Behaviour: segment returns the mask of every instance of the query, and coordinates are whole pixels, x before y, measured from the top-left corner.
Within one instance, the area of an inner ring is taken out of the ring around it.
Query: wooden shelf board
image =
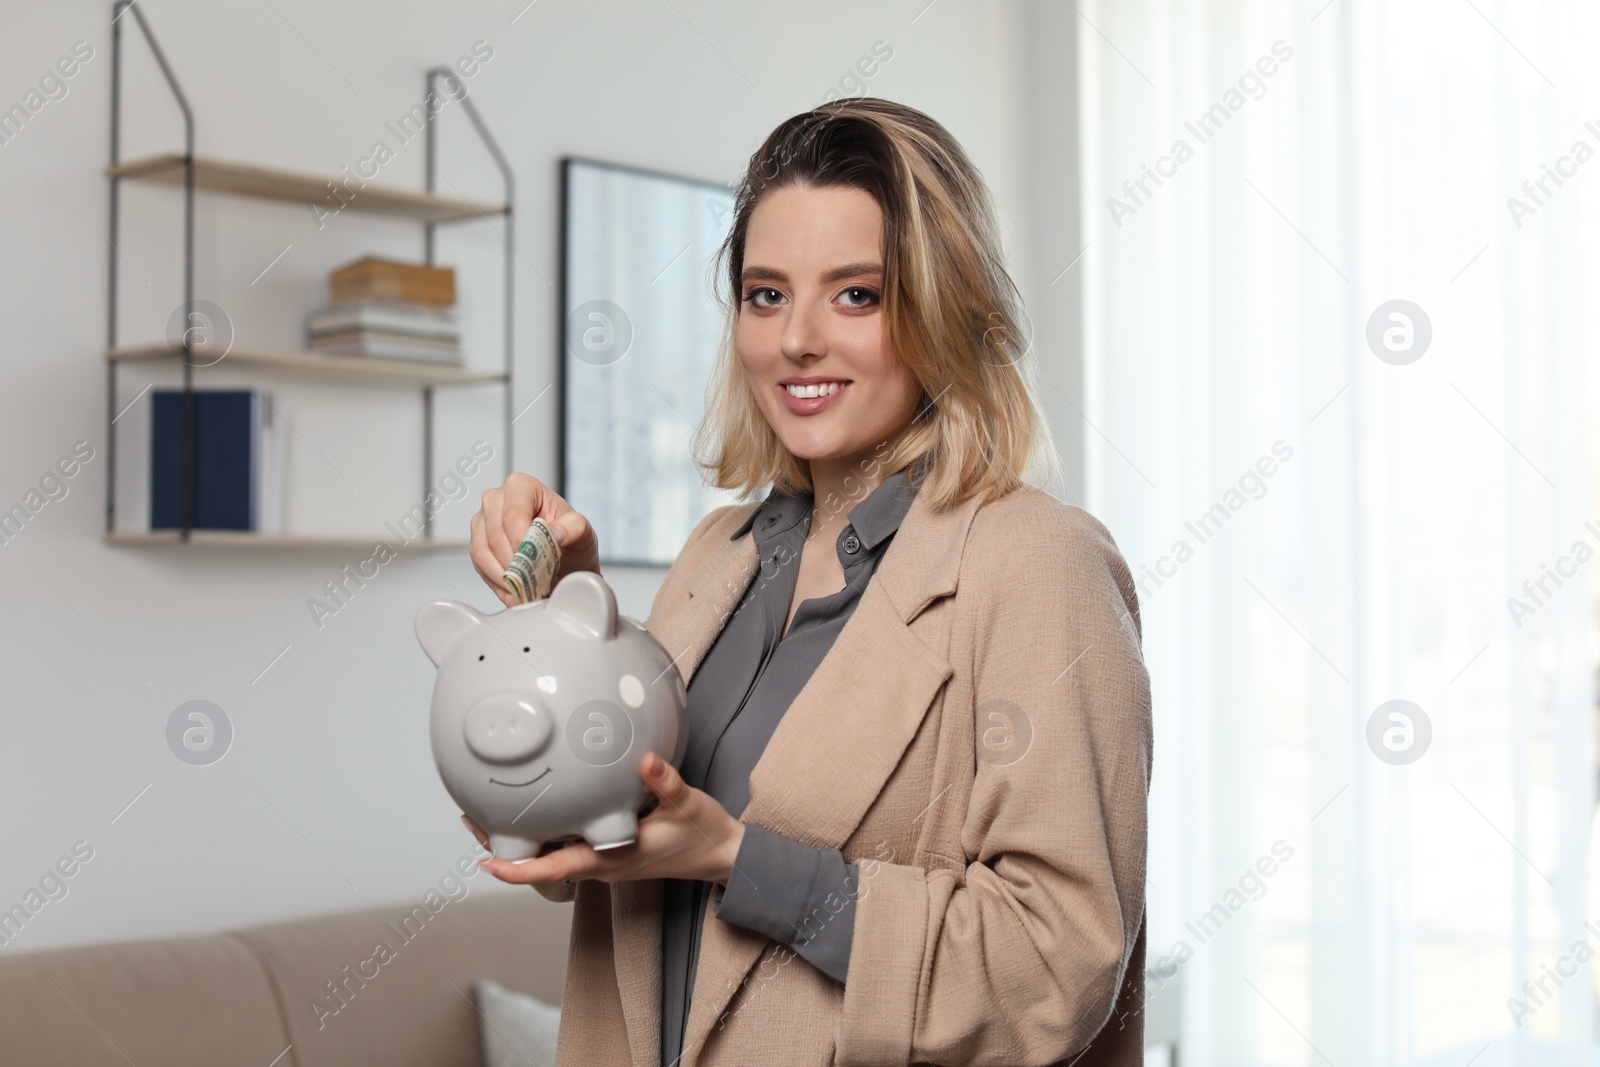
[[[343,205],[351,211],[392,216],[420,222],[450,222],[506,214],[505,206],[369,184],[362,186],[352,182],[346,192],[339,180],[208,158],[195,157],[195,187],[200,189],[293,203],[315,204],[330,212],[340,207],[340,197],[348,196]],[[106,168],[109,176],[182,186],[185,172],[183,154],[167,153],[130,161]],[[327,187],[330,179],[342,190],[338,198]]]
[[[310,550],[370,550],[377,542],[382,542],[401,552],[414,549],[431,550],[447,549],[462,550],[469,547],[469,541],[414,538],[411,542],[395,547],[393,536],[386,533],[366,538],[343,536],[287,535],[268,535],[239,531],[191,530],[188,545],[201,547],[252,548]],[[183,543],[178,530],[159,530],[142,533],[124,532],[102,534],[102,540],[107,544],[136,546],[178,546]]]
[[[299,353],[232,349],[216,363],[196,363],[196,370],[205,370],[212,366],[260,368],[295,376],[402,386],[442,386],[504,382],[503,371],[476,370],[442,362],[305,352]],[[182,359],[182,349],[166,345],[148,345],[114,349],[107,352],[108,360],[131,362]]]

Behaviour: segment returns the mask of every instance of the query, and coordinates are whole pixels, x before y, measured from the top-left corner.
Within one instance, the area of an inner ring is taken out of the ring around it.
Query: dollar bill
[[[547,597],[550,593],[560,564],[560,549],[548,524],[541,518],[535,518],[508,565],[504,575],[505,583],[520,604]]]

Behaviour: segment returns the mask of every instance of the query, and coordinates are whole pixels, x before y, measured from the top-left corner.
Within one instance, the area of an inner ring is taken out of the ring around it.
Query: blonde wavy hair
[[[987,187],[960,145],[943,126],[915,108],[867,96],[830,103],[783,121],[752,156],[736,189],[732,227],[711,265],[715,272],[725,263],[725,286],[713,284],[725,312],[716,370],[708,387],[706,412],[694,435],[693,456],[717,488],[753,493],[767,484],[791,493],[811,493],[809,463],[791,454],[762,414],[734,349],[747,232],[753,211],[765,193],[791,186],[860,188],[875,199],[884,216],[884,291],[881,304],[887,346],[922,386],[922,398],[910,427],[887,456],[879,456],[886,474],[908,467],[919,492],[938,511],[980,494],[1004,495],[1021,484],[1034,458],[1042,458],[1049,478],[1060,472],[1053,443],[1034,391],[1030,338],[1025,335],[1021,296],[1004,265],[999,227]]]

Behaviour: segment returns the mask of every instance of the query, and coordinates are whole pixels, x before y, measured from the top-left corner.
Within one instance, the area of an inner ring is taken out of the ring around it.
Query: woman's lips
[[[794,397],[785,386],[779,385],[778,389],[789,411],[795,415],[807,416],[819,413],[840,399],[848,390],[852,382],[841,382],[836,390],[827,395],[815,397]]]

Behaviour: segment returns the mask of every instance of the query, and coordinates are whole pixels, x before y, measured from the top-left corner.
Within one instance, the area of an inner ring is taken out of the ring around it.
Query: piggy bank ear
[[[484,623],[485,616],[469,605],[454,601],[435,601],[424,606],[419,612],[415,621],[416,634],[424,650],[435,666],[439,666],[451,646],[463,636]]]
[[[606,582],[592,571],[576,571],[564,577],[556,586],[548,601],[548,609],[565,619],[575,622],[583,629],[604,640],[611,640],[617,636],[618,612],[614,593]]]

